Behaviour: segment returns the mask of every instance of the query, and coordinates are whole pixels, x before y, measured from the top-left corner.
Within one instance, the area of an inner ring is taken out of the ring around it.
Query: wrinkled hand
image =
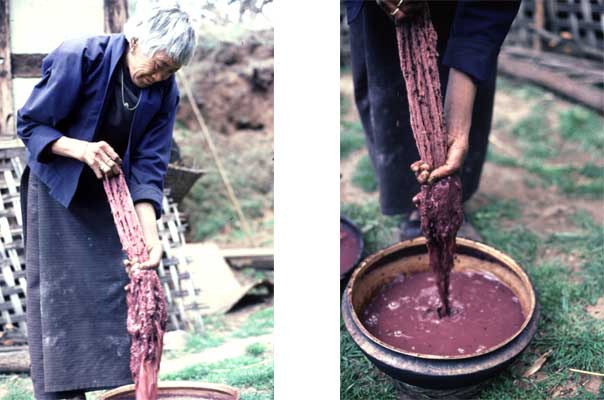
[[[424,0],[403,0],[401,3],[401,0],[376,0],[377,4],[381,7],[396,24],[398,24],[404,21],[412,18],[420,12],[424,6]]]
[[[104,176],[111,177],[119,174],[119,165],[123,162],[119,156],[109,144],[104,141],[100,141],[98,142],[85,142],[80,154],[79,159],[90,167],[94,172],[98,179],[102,179]]]
[[[430,184],[437,180],[453,174],[459,171],[463,164],[468,148],[468,140],[467,136],[461,136],[449,136],[447,158],[445,164],[433,170],[430,165],[420,160],[411,164],[411,170],[415,173],[418,183],[423,184]]]
[[[129,276],[133,270],[140,269],[153,269],[158,267],[162,258],[163,250],[161,243],[157,242],[156,244],[147,246],[147,249],[149,256],[148,260],[140,264],[136,257],[131,260],[124,260],[124,264],[127,272]]]

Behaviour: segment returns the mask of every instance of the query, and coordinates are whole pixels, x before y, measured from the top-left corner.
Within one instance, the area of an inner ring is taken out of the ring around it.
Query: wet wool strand
[[[130,283],[126,286],[127,294],[127,329],[131,337],[131,351],[130,368],[136,389],[136,400],[153,400],[157,398],[157,379],[162,352],[164,334],[167,322],[167,303],[157,274],[154,270],[132,269],[130,275]],[[108,198],[114,220],[123,249],[129,260],[137,259],[141,263],[148,260],[148,255],[141,226],[136,213],[125,179],[121,170],[119,175],[103,179],[103,185]]]
[[[421,160],[433,169],[445,164],[447,153],[447,135],[445,125],[440,81],[438,73],[436,44],[437,36],[431,22],[428,7],[424,6],[423,13],[412,19],[396,27],[401,69],[406,85],[412,131]],[[420,213],[422,234],[427,238],[430,267],[436,276],[439,294],[442,304],[437,311],[441,317],[450,314],[449,297],[449,279],[453,264],[456,234],[463,220],[461,179],[457,173],[439,180],[432,184],[421,185],[421,190],[417,197],[417,204]]]

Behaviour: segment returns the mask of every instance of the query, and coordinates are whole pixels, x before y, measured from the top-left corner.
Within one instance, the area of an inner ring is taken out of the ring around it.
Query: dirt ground
[[[250,344],[257,343],[265,344],[268,348],[267,356],[272,356],[273,351],[272,349],[273,337],[272,333],[260,336],[255,336],[239,339],[231,339],[216,347],[208,348],[196,353],[182,355],[176,358],[167,359],[162,362],[162,373],[169,373],[177,371],[192,365],[203,363],[209,364],[218,362],[226,359],[239,357],[246,353],[246,349]],[[272,300],[267,302],[245,306],[234,311],[226,314],[222,317],[221,323],[224,324],[221,330],[225,331],[234,331],[243,325],[250,315],[266,309],[272,307]]]
[[[516,201],[521,215],[512,223],[522,225],[543,238],[556,233],[572,233],[576,227],[569,219],[576,211],[586,211],[592,217],[595,224],[604,225],[604,202],[602,198],[577,197],[565,195],[554,185],[547,187],[528,184],[531,180],[535,181],[539,179],[523,169],[505,166],[487,161],[483,170],[479,190],[465,206],[467,211],[476,210],[495,199]],[[494,118],[489,143],[491,151],[515,159],[522,157],[523,153],[516,139],[510,133],[510,128],[533,112],[537,101],[546,101],[549,108],[545,118],[552,129],[557,130],[559,122],[556,116],[574,105],[545,92],[539,99],[521,98],[503,90],[496,91]],[[368,200],[377,200],[377,193],[366,193],[352,184],[352,176],[358,161],[366,152],[364,146],[341,161],[341,202],[362,204]],[[597,394],[604,380],[599,376],[582,376],[558,387],[550,394],[552,398],[575,396],[579,385],[591,393]],[[553,165],[583,165],[588,157],[577,143],[559,143],[557,157],[550,160]],[[359,121],[354,103],[352,79],[350,73],[342,73],[341,78],[341,93],[350,105],[342,117],[343,121],[352,122]],[[539,255],[540,259],[562,258],[569,272],[579,271],[582,260],[572,251],[565,254],[557,254],[549,248],[544,248]],[[600,298],[595,305],[587,307],[586,312],[596,319],[604,319],[604,298]],[[542,372],[538,372],[535,379],[545,379]],[[603,169],[602,160],[598,159],[594,162]]]

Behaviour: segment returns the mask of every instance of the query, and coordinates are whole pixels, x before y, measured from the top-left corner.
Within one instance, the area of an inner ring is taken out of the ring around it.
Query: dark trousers
[[[408,169],[419,157],[411,129],[406,90],[400,66],[394,25],[374,2],[365,2],[359,14],[350,24],[351,60],[356,103],[365,133],[369,155],[376,175],[379,189],[381,210],[386,215],[407,213],[415,209],[411,198],[420,191],[414,174]],[[467,200],[478,188],[482,167],[485,160],[492,118],[495,86],[495,75],[490,81],[478,87],[474,105],[469,141],[469,150],[461,174],[463,185],[463,201]],[[446,92],[448,69],[440,63],[440,56],[446,47],[446,33],[454,14],[449,7],[435,3],[430,6],[435,28],[438,33],[439,71],[442,93]]]

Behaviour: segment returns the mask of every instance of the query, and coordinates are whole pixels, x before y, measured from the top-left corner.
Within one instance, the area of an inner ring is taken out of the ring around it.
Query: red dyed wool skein
[[[157,381],[162,352],[164,334],[167,322],[167,303],[156,271],[151,270],[131,269],[130,282],[126,287],[127,293],[127,329],[131,337],[131,350],[130,367],[133,379],[135,383],[136,400],[155,400],[157,396]],[[131,196],[121,170],[118,176],[103,179],[103,185],[108,198],[114,220],[123,249],[129,260],[136,258],[141,263],[148,260],[148,255],[142,229],[136,213]]]
[[[432,25],[427,4],[422,13],[416,17],[397,26],[397,36],[401,68],[406,85],[412,131],[421,160],[434,169],[445,164],[447,153],[447,134],[443,115],[442,96],[437,64],[437,53],[436,49],[437,35]],[[449,276],[452,269],[456,234],[463,221],[462,196],[462,187],[459,175],[455,174],[444,178],[432,184],[422,185],[417,204],[420,213],[422,234],[427,238],[430,268],[436,274],[438,289],[442,305],[438,310],[440,316],[449,315]]]

